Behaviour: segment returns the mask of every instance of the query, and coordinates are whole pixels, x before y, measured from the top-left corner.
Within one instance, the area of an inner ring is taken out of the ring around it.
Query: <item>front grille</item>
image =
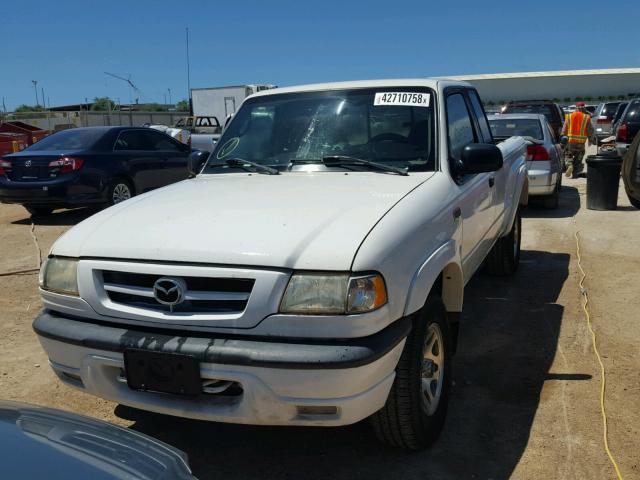
[[[102,270],[103,287],[110,300],[116,303],[143,309],[180,314],[227,313],[239,313],[245,310],[255,279],[203,277],[187,276],[181,277]],[[183,281],[186,285],[183,302],[171,307],[158,302],[155,297],[153,288],[156,281],[163,277],[169,277]]]

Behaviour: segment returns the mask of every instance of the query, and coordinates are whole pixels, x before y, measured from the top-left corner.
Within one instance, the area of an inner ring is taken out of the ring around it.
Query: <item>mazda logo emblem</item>
[[[185,293],[187,289],[185,281],[179,278],[161,277],[154,283],[153,290],[154,298],[161,304],[169,306],[171,311],[173,311],[173,307],[183,302]]]
[[[25,167],[31,167],[32,163],[32,161],[31,160],[27,160],[26,162],[25,160]]]

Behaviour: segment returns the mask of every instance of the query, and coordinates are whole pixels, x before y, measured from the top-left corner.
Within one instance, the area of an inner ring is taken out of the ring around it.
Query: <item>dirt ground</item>
[[[586,179],[565,180],[558,211],[529,208],[524,213],[521,267],[514,278],[499,279],[477,274],[467,288],[459,348],[455,360],[454,387],[445,431],[435,446],[426,452],[409,454],[380,448],[365,422],[350,427],[330,429],[253,427],[205,423],[138,411],[98,399],[60,384],[49,366],[30,324],[40,309],[36,274],[0,278],[0,397],[66,409],[124,425],[159,438],[188,452],[195,475],[202,479],[359,479],[397,478],[408,479],[607,479],[616,478],[603,448],[599,393],[601,379],[582,309],[574,230],[580,230],[582,258],[593,321],[607,374],[606,404],[611,449],[626,480],[640,479],[640,255],[640,211],[631,208],[622,190],[618,210],[604,213],[585,209]],[[0,272],[34,267],[37,252],[30,236],[30,220],[24,208],[0,204]],[[58,235],[90,214],[81,210],[59,212],[38,222],[35,229],[44,256]]]

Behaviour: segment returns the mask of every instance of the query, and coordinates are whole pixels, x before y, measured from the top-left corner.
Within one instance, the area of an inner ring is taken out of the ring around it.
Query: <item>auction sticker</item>
[[[390,105],[397,106],[406,106],[429,107],[430,101],[430,93],[406,92],[376,92],[374,99],[374,106]]]

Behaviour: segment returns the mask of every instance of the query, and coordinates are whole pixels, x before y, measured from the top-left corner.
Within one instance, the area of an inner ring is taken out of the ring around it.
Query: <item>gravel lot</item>
[[[640,479],[640,303],[638,296],[640,281],[640,211],[631,208],[622,189],[617,212],[598,212],[585,209],[586,179],[565,180],[559,210],[526,209],[523,222],[523,248],[521,268],[513,279],[497,279],[479,273],[467,287],[459,350],[455,360],[455,382],[447,423],[440,441],[427,452],[410,454],[385,450],[375,442],[365,422],[351,427],[332,429],[251,427],[192,421],[139,411],[104,401],[61,385],[47,365],[47,360],[31,328],[31,321],[40,309],[36,275],[0,277],[0,397],[66,409],[124,425],[166,441],[188,452],[195,474],[202,479],[305,478],[372,479],[396,477],[406,479],[529,479],[536,478],[595,479],[616,478],[603,448],[599,402],[600,376],[582,309],[574,230],[581,230],[582,264],[588,275],[586,284],[591,302],[592,319],[607,372],[606,406],[609,419],[610,446],[626,479]],[[0,272],[34,267],[37,252],[30,236],[30,220],[24,208],[0,204]],[[44,256],[57,236],[89,215],[90,211],[63,211],[38,221],[35,230]]]

